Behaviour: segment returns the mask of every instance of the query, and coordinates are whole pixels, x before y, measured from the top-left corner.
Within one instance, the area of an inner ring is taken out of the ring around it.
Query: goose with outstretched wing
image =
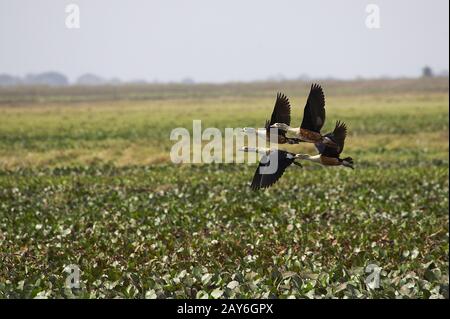
[[[286,95],[278,92],[276,100],[273,111],[272,112],[271,119],[266,121],[264,128],[258,129],[246,127],[247,128],[243,128],[243,132],[249,134],[256,134],[262,137],[266,140],[273,143],[284,144],[296,144],[301,141],[297,138],[290,138],[286,136],[286,131],[273,127],[274,123],[281,123],[285,125],[289,126],[291,121],[291,109],[289,100]]]
[[[297,154],[297,157],[303,160],[307,160],[318,163],[325,166],[337,166],[341,165],[353,169],[353,159],[350,157],[348,157],[341,159],[340,156],[344,148],[345,139],[347,135],[347,127],[345,123],[340,121],[337,121],[333,132],[326,134],[325,137],[329,138],[336,146],[331,147],[320,143],[315,144],[319,154],[311,156],[307,154]]]
[[[290,127],[288,123],[279,122],[272,124],[271,127],[276,128],[285,133],[285,137],[289,133],[302,142],[305,142],[334,147],[338,146],[326,136],[322,136],[321,130],[325,122],[325,98],[322,87],[317,84],[312,84],[306,104],[303,111],[303,118],[300,127],[296,128]]]
[[[259,147],[261,148],[243,147],[241,150],[245,152],[256,152],[262,155],[261,159],[252,179],[251,188],[255,190],[267,188],[276,183],[283,175],[286,169],[292,164],[294,164],[301,167],[301,163],[294,161],[300,157],[294,153],[282,150]]]

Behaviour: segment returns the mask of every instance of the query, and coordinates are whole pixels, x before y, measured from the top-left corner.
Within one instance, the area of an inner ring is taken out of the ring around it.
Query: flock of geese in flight
[[[333,132],[323,135],[321,134],[321,130],[325,122],[325,99],[323,91],[320,85],[316,84],[312,84],[311,89],[304,110],[303,118],[300,127],[291,127],[290,103],[288,98],[284,94],[278,93],[270,121],[266,121],[264,129],[244,128],[244,133],[254,133],[264,137],[267,141],[279,144],[298,144],[304,142],[314,144],[319,154],[315,155],[302,154],[298,154],[276,148],[254,147],[243,147],[241,150],[245,152],[256,152],[263,155],[261,159],[254,175],[251,185],[253,190],[270,187],[279,180],[287,168],[292,164],[302,166],[297,160],[305,160],[317,163],[326,166],[337,166],[341,165],[353,169],[353,160],[351,157],[339,158],[344,147],[344,143],[347,133],[347,127],[345,123],[337,121]],[[272,164],[276,163],[274,171]]]

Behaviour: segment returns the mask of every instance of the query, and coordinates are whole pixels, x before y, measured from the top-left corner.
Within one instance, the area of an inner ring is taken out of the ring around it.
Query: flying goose
[[[335,143],[337,147],[332,147],[322,144],[316,144],[316,148],[318,149],[319,153],[318,155],[311,156],[307,154],[297,154],[297,158],[299,158],[303,160],[307,160],[318,163],[325,166],[335,166],[342,165],[353,169],[353,160],[350,156],[342,159],[340,157],[341,152],[343,151],[347,130],[346,124],[343,122],[337,121],[333,132],[325,135],[325,136]]]
[[[272,126],[277,123],[289,126],[291,121],[290,110],[290,104],[289,100],[285,95],[281,93],[277,93],[277,97],[271,117],[270,121],[267,119],[263,129],[243,128],[243,133],[255,133],[271,143],[271,137],[274,143],[283,144],[287,143],[292,144],[296,144],[301,141],[297,138],[290,138],[286,137],[286,130],[281,130]]]
[[[267,188],[271,186],[280,179],[287,167],[293,164],[301,167],[302,165],[294,160],[301,158],[301,154],[297,154],[282,150],[259,147],[260,148],[252,147],[243,147],[241,150],[245,152],[256,152],[263,155],[255,172],[251,185],[251,189],[255,190]]]
[[[281,122],[272,124],[271,127],[277,128],[285,133],[290,133],[303,142],[313,143],[320,146],[321,144],[333,147],[337,145],[326,136],[322,136],[320,132],[325,122],[325,97],[321,86],[317,84],[312,84],[310,91],[304,110],[303,120],[300,127],[296,128],[290,127],[288,123]]]
[[[253,190],[270,187],[280,179],[288,166],[294,164],[301,167],[302,165],[295,160],[308,160],[326,166],[337,166],[341,165],[353,169],[353,159],[349,157],[341,159],[340,155],[343,149],[347,132],[347,128],[345,123],[337,121],[333,132],[325,135],[337,146],[332,147],[322,144],[315,144],[320,154],[312,156],[307,154],[297,154],[282,150],[260,147],[261,148],[251,147],[243,147],[241,150],[245,152],[256,152],[263,155],[255,172],[251,185]]]

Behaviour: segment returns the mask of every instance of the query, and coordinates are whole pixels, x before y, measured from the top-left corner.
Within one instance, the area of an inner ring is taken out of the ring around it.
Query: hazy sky
[[[429,65],[437,71],[449,70],[449,0],[443,0],[311,0],[307,1],[293,0],[161,0],[157,1],[121,0],[0,0],[0,72],[21,75],[51,70],[63,72],[72,80],[83,73],[90,72],[109,78],[116,77],[126,80],[143,80],[176,81],[189,76],[197,81],[220,81],[262,79],[278,74],[293,78],[305,74],[315,77],[331,76],[340,78],[390,76],[418,76],[423,65]],[[65,23],[67,14],[64,8],[71,3],[77,3],[80,9],[80,29],[67,29]],[[380,7],[380,29],[366,28],[366,6],[371,2]]]

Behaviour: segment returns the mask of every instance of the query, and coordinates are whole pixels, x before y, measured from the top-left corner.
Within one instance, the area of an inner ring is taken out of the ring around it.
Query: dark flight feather
[[[276,142],[281,142],[278,137],[282,136],[285,140],[286,132],[276,128],[271,128],[270,126],[276,123],[284,123],[290,126],[290,103],[288,99],[285,95],[281,93],[277,93],[277,97],[271,117],[270,121],[266,119],[265,127],[267,136],[274,137]]]
[[[290,125],[291,120],[291,116],[290,112],[291,112],[290,104],[289,100],[285,95],[281,93],[277,93],[277,97],[274,108],[272,113],[270,123],[268,124],[272,125],[276,123],[284,123],[288,125]]]
[[[279,150],[272,150],[269,154],[262,157],[257,169],[256,169],[251,185],[252,190],[257,190],[261,188],[267,188],[271,186],[275,183],[280,179],[287,167],[291,165],[294,161],[294,154],[285,151]],[[278,162],[276,165],[276,161]]]
[[[301,128],[309,130],[315,132],[319,133],[324,124],[325,120],[325,97],[322,89],[320,85],[316,84],[312,84],[310,92],[305,106],[304,111],[303,119],[301,124]]]

